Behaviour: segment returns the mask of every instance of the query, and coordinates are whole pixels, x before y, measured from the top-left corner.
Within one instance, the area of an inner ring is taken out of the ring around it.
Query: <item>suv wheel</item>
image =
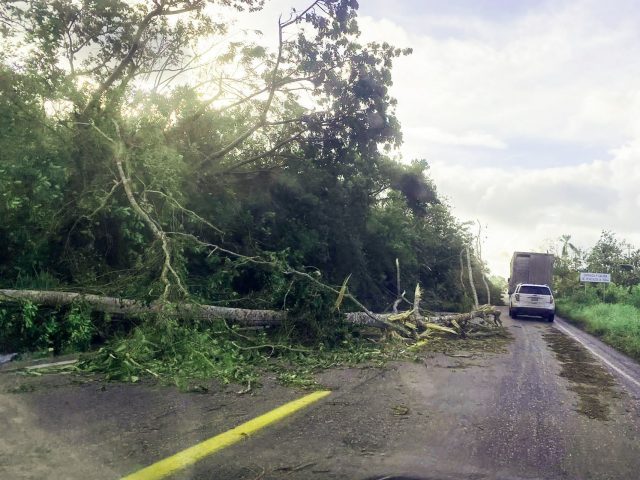
[[[550,314],[547,318],[549,322],[553,322],[555,317],[554,313],[553,313],[551,314]]]

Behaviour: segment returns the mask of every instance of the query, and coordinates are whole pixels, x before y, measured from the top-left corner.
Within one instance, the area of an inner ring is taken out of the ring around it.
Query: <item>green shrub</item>
[[[89,349],[95,331],[92,320],[90,310],[85,307],[74,306],[65,317],[63,325],[65,336],[63,343],[65,349],[77,351],[85,351]]]
[[[96,333],[94,326],[101,314],[91,315],[90,310],[80,305],[75,305],[70,309],[55,309],[39,308],[33,303],[26,301],[19,305],[7,307],[0,309],[0,350],[14,352],[39,351],[51,349],[56,353],[61,353],[73,351],[84,351],[89,348]]]
[[[626,302],[628,304],[640,309],[640,285],[635,285],[628,290],[628,296]]]

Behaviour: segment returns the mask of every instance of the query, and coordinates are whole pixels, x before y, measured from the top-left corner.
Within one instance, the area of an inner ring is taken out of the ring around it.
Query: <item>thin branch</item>
[[[209,255],[219,251],[255,264],[264,265],[268,265],[274,268],[281,268],[277,262],[269,260],[264,260],[259,257],[251,257],[240,254],[221,247],[217,245],[204,242],[199,239],[194,235],[180,232],[166,232],[170,235],[180,235],[190,238],[200,245],[211,249]],[[350,300],[361,309],[364,314],[372,319],[376,322],[380,322],[386,325],[386,327],[392,330],[396,330],[406,336],[411,336],[411,332],[402,326],[382,319],[369,310],[350,293],[345,293],[344,297]],[[316,278],[306,272],[302,272],[293,268],[289,265],[285,264],[284,274],[289,275],[296,275],[304,278],[324,289],[340,295],[340,291],[337,289],[320,281]]]
[[[249,158],[242,161],[238,162],[222,171],[222,175],[228,173],[242,166],[252,163],[268,156],[275,152],[284,146],[300,137],[305,131],[299,131],[293,135],[281,141],[275,145],[267,151],[260,154],[255,155]]]
[[[241,144],[255,132],[265,125],[278,85],[276,78],[278,72],[282,61],[284,48],[283,33],[284,27],[280,18],[278,22],[279,27],[278,32],[278,51],[275,64],[270,76],[270,81],[269,94],[260,117],[256,124],[220,150],[209,155],[199,164],[200,168],[214,160],[221,158]]]
[[[178,15],[180,14],[189,12],[194,11],[200,9],[204,6],[204,2],[200,1],[198,1],[192,5],[181,9],[171,10],[167,10],[163,11],[161,15],[164,16]]]
[[[286,345],[278,344],[274,344],[256,345],[248,347],[242,347],[232,342],[237,348],[245,350],[256,349],[271,348],[272,351],[279,348],[303,353],[310,353],[312,350],[299,348],[291,347]],[[251,342],[255,340],[247,336],[239,333],[237,330],[230,327],[225,319],[222,320],[227,330],[231,333],[245,340]]]
[[[199,245],[210,249],[208,256],[210,256],[217,252],[222,252],[251,263],[263,265],[276,265],[273,261],[264,260],[257,256],[251,257],[226,249],[218,245],[205,242],[201,240],[192,234],[181,232],[165,232],[169,235],[174,235],[186,237],[191,239]]]
[[[206,225],[215,231],[222,235],[224,235],[223,231],[193,211],[184,207],[174,198],[172,196],[160,191],[154,190],[145,190],[145,192],[157,194],[162,196],[166,198],[172,202],[176,206],[181,210],[187,213]]]
[[[299,14],[295,15],[292,14],[288,20],[285,23],[281,24],[283,28],[297,22],[298,21],[303,18],[306,14],[312,10],[321,3],[322,3],[322,0],[315,0],[312,4]]]
[[[134,57],[139,50],[144,47],[147,41],[142,41],[142,37],[156,17],[174,15],[184,13],[201,9],[203,6],[202,2],[197,2],[192,5],[183,9],[173,10],[164,10],[164,5],[156,2],[156,8],[150,11],[143,19],[140,23],[135,34],[130,48],[126,55],[108,77],[105,81],[100,84],[83,110],[83,113],[89,111],[97,105],[103,95],[122,75],[125,70],[133,64]]]
[[[285,124],[298,123],[303,122],[308,119],[311,115],[304,115],[299,117],[287,119],[276,121],[270,122],[266,122],[265,125],[270,126],[287,125]]]
[[[343,296],[349,299],[365,313],[369,317],[377,322],[381,322],[391,329],[400,332],[406,336],[411,336],[411,332],[400,325],[389,322],[380,318],[380,316],[375,314],[369,310],[351,294],[347,292]],[[291,274],[303,277],[315,284],[326,290],[328,290],[340,296],[340,291],[332,286],[323,283],[307,273],[296,270],[287,265],[288,269],[283,273],[287,274]]]
[[[131,47],[126,55],[105,81],[100,84],[83,110],[83,114],[96,106],[102,96],[122,74],[132,61],[135,55],[142,45],[141,40],[143,35],[150,25],[155,17],[159,16],[162,12],[162,5],[159,5],[147,14],[143,19],[138,27],[133,39]]]
[[[174,277],[178,287],[185,296],[189,296],[188,292],[183,285],[180,277],[173,267],[168,237],[158,224],[149,216],[139,204],[134,196],[129,177],[127,175],[123,166],[124,146],[122,142],[117,142],[110,137],[96,126],[92,124],[93,128],[109,141],[114,147],[114,159],[123,188],[131,206],[161,243],[164,259],[160,277],[161,281],[164,285],[164,290],[161,299],[166,300],[170,292],[171,282],[169,279],[169,272]],[[115,120],[114,124],[119,133],[119,128]]]
[[[65,248],[67,248],[70,240],[71,234],[75,229],[78,223],[83,219],[89,219],[93,218],[96,214],[104,208],[116,190],[123,183],[120,181],[116,181],[108,193],[98,206],[91,213],[87,215],[82,215],[77,218],[74,223],[69,230],[67,234],[67,239],[65,244]]]
[[[262,94],[266,93],[271,88],[271,84],[264,87],[249,94],[242,96],[240,91],[238,89],[236,95],[241,97],[240,99],[233,103],[222,107],[217,111],[219,114],[231,109],[239,106]],[[276,88],[280,88],[290,84],[302,82],[309,82],[328,71],[337,68],[335,66],[321,70],[315,74],[306,77],[284,78],[277,82],[276,83]],[[242,83],[247,83],[239,79],[227,77],[221,79],[227,81],[232,81]],[[201,86],[202,84],[218,80],[209,80],[196,85]],[[204,105],[206,108],[212,101]]]

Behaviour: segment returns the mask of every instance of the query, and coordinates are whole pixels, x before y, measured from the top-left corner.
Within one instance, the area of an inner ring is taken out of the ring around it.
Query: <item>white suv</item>
[[[539,316],[545,318],[551,322],[554,320],[555,312],[555,305],[553,295],[548,285],[526,284],[518,284],[509,299],[509,315],[515,319],[521,314],[526,315]]]

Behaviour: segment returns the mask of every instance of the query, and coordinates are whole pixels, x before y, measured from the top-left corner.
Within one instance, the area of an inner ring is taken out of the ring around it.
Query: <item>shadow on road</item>
[[[546,319],[541,317],[533,316],[518,315],[518,317],[514,319],[513,317],[509,317],[515,322],[524,321],[529,321],[539,323],[549,323]]]

